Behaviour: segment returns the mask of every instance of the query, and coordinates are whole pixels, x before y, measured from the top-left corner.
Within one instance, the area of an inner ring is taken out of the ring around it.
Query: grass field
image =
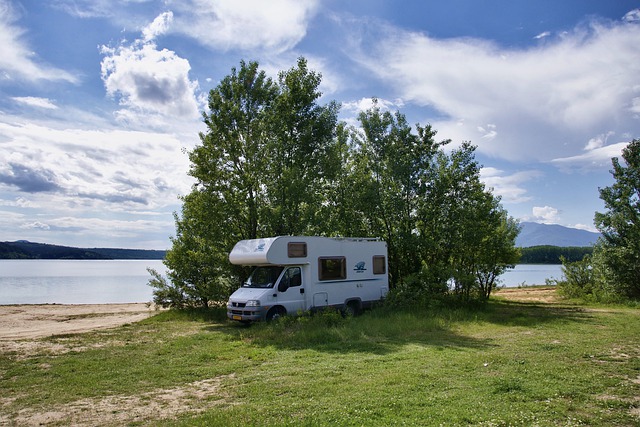
[[[20,347],[0,355],[0,425],[217,425],[240,426],[360,425],[599,426],[640,426],[640,310],[616,307],[588,307],[558,303],[518,302],[493,298],[486,307],[471,309],[438,308],[423,312],[391,312],[381,308],[352,319],[330,314],[246,327],[225,321],[223,312],[162,312],[146,321],[110,330],[27,341]]]

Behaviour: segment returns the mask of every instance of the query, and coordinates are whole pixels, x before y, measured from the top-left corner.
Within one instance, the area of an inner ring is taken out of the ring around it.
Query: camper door
[[[302,277],[301,267],[297,266],[293,266],[285,269],[276,288],[274,295],[276,296],[275,301],[277,304],[283,306],[288,314],[296,314],[297,312],[306,310],[305,297],[305,289]]]

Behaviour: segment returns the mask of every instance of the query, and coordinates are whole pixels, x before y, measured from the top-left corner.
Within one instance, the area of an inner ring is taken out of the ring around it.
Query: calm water
[[[55,303],[73,304],[86,303],[109,303],[148,302],[152,300],[152,288],[147,285],[150,275],[145,268],[150,267],[164,273],[165,269],[161,260],[11,260],[0,260],[0,304],[32,304]]]
[[[513,269],[506,271],[501,277],[501,286],[511,287],[541,285],[545,285],[545,279],[563,279],[562,265],[523,264],[519,264]]]
[[[162,261],[148,260],[110,260],[106,261],[80,260],[0,260],[0,304],[28,304],[61,303],[66,304],[148,302],[152,300],[152,288],[147,285],[150,276],[146,270],[147,266],[161,272],[165,271]],[[501,286],[514,287],[522,285],[543,285],[546,278],[561,279],[561,265],[522,265],[505,273],[501,278]]]

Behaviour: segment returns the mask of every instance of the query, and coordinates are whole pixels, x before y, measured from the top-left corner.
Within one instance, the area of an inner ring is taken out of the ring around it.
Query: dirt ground
[[[155,308],[144,303],[129,303],[125,304],[89,304],[65,305],[55,304],[33,305],[0,305],[0,342],[9,341],[44,338],[55,335],[80,333],[98,329],[112,328],[125,324],[140,321],[156,313]]]
[[[491,295],[513,301],[551,303],[558,302],[559,300],[555,287],[544,286],[546,287],[533,287],[511,288],[500,288],[495,290]]]

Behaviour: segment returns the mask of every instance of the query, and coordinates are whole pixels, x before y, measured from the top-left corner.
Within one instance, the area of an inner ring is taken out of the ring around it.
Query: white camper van
[[[256,267],[246,282],[230,296],[227,307],[227,315],[229,319],[245,322],[268,320],[288,314],[295,315],[304,311],[333,307],[355,314],[386,296],[389,286],[388,281],[387,246],[383,240],[364,238],[341,238],[281,236],[271,238],[244,240],[237,243],[229,255],[230,263]]]

